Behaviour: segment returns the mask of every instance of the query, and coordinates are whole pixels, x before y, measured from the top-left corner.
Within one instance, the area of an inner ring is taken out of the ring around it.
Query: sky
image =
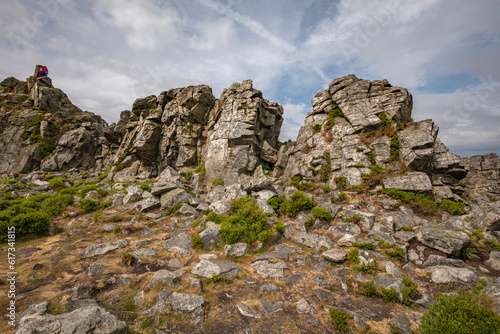
[[[307,113],[312,111],[310,100],[334,79],[349,74],[368,80],[388,79],[392,85],[406,88],[412,93],[414,104],[412,116],[415,121],[431,118],[440,128],[439,137],[452,152],[465,156],[494,152],[500,154],[500,0],[421,0],[417,1],[389,0],[144,0],[137,1],[123,0],[13,0],[0,2],[0,80],[12,76],[24,80],[33,73],[35,64],[47,65],[54,86],[63,90],[76,106],[100,115],[109,123],[117,122],[121,110],[130,110],[135,99],[160,93],[171,88],[202,84],[210,85],[216,98],[234,82],[252,79],[254,88],[261,90],[265,99],[280,103],[285,111],[280,140],[295,139]]]

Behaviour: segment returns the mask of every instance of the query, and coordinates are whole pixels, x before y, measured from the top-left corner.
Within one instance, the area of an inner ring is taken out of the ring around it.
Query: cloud
[[[284,110],[284,120],[279,138],[281,141],[285,141],[289,139],[294,140],[296,139],[301,126],[303,126],[305,118],[306,113],[310,111],[306,109],[306,104],[303,103],[299,104],[293,104],[290,99],[286,99],[284,104],[282,105]]]

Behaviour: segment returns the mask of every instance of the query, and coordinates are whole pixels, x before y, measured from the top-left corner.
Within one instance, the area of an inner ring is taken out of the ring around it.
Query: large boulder
[[[450,255],[460,256],[463,249],[469,245],[471,241],[469,236],[465,233],[446,226],[432,225],[425,225],[417,228],[416,231],[416,237],[419,242],[426,246],[443,252]]]
[[[98,334],[102,333],[115,334],[125,334],[129,331],[125,322],[118,320],[118,318],[100,306],[90,304],[86,306],[76,309],[69,313],[54,315],[46,314],[47,309],[41,311],[29,306],[34,312],[25,312],[19,320],[17,334],[50,333],[58,334],[73,333],[81,333]]]

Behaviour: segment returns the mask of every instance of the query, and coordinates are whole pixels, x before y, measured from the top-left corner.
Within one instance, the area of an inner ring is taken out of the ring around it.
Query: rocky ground
[[[75,203],[54,221],[50,236],[19,239],[16,245],[18,333],[48,333],[53,327],[87,329],[98,328],[104,333],[301,333],[332,333],[335,329],[329,313],[330,308],[349,314],[348,326],[351,333],[392,333],[397,326],[402,334],[417,330],[423,314],[437,293],[481,289],[497,297],[500,283],[497,279],[500,268],[499,251],[465,255],[464,250],[469,245],[484,245],[483,252],[489,249],[486,245],[499,245],[497,232],[485,232],[498,222],[499,216],[477,217],[473,214],[456,216],[440,211],[432,215],[416,215],[411,208],[383,195],[346,191],[346,199],[337,191],[325,193],[322,188],[305,193],[332,215],[333,219],[315,219],[309,210],[302,211],[295,217],[269,215],[269,226],[279,218],[286,228],[265,243],[222,245],[219,225],[206,220],[209,203],[226,203],[247,193],[242,185],[213,186],[208,193],[195,194],[178,187],[162,194],[164,205],[171,192],[185,193],[183,204],[176,212],[168,213],[173,205],[145,207],[146,202],[156,198],[149,192],[159,188],[162,182],[161,176],[144,191],[139,185],[88,179],[74,187],[96,186],[83,197],[101,202],[113,201],[114,205],[94,213],[87,213]],[[4,175],[4,189],[21,196],[28,193],[47,192],[57,193],[34,172],[11,183]],[[204,247],[193,247],[191,235],[199,233]],[[5,282],[0,287],[4,308],[8,287]],[[288,196],[298,189],[287,187],[281,190]],[[181,175],[169,175],[183,184],[188,184]],[[256,198],[264,197],[269,190],[253,192]],[[8,272],[6,260],[0,262],[0,271]],[[6,334],[15,331],[2,319]],[[69,176],[66,186],[77,183]],[[380,295],[370,295],[370,286]],[[6,257],[6,244],[2,254]]]

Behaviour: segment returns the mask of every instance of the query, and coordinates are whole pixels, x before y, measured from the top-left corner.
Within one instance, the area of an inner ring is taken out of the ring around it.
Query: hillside
[[[463,158],[449,151],[438,137],[439,127],[431,120],[412,120],[412,96],[405,88],[392,86],[385,80],[367,81],[351,75],[333,80],[328,89],[317,93],[295,142],[280,143],[278,139],[283,120],[283,108],[278,103],[267,101],[249,80],[231,85],[216,99],[207,85],[170,89],[157,95],[139,99],[110,126],[101,117],[74,106],[64,92],[54,87],[50,78],[19,80],[10,77],[0,83],[0,222],[4,260],[0,261],[0,272],[15,272],[15,298],[8,296],[13,286],[2,277],[0,302],[5,309],[15,301],[15,328],[3,316],[1,325],[9,333],[410,333],[428,325],[432,303],[461,290],[469,292],[466,298],[499,312],[500,280],[500,159],[494,154]],[[498,314],[490,329],[500,329]],[[15,265],[8,262],[10,252],[15,254]],[[15,243],[8,237],[15,226]]]

